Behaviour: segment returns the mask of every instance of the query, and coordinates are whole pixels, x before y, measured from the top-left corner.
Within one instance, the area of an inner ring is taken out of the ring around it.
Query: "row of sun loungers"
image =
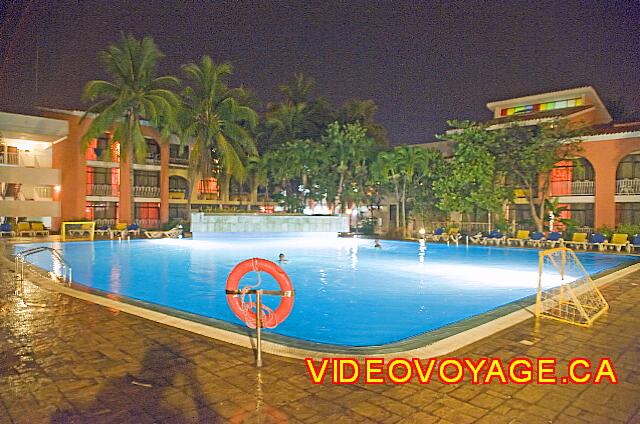
[[[627,234],[613,234],[610,240],[602,234],[593,234],[589,238],[587,233],[574,233],[570,240],[563,240],[561,232],[550,232],[546,236],[540,232],[531,232],[527,230],[519,230],[514,237],[507,237],[498,230],[494,230],[485,236],[481,233],[470,236],[469,241],[474,244],[489,246],[511,246],[545,248],[552,248],[566,246],[576,250],[596,248],[600,251],[613,250],[619,251],[626,250],[631,253],[635,247],[640,247],[640,235],[636,235],[630,241]],[[433,233],[425,234],[425,241],[447,241],[460,236],[458,228],[453,228],[447,231],[443,228],[438,228]]]
[[[0,237],[4,237],[6,235],[10,237],[21,236],[49,236],[49,230],[45,229],[44,224],[35,222],[20,222],[15,229],[8,223],[0,224]]]

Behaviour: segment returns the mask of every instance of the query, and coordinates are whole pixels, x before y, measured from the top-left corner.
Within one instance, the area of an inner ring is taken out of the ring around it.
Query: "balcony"
[[[119,186],[115,185],[103,184],[88,184],[87,187],[87,196],[96,196],[115,197],[119,196]]]
[[[134,197],[149,198],[160,198],[160,187],[144,186],[134,186],[133,193]]]
[[[43,217],[47,216],[56,217],[60,217],[60,202],[48,200],[28,200],[0,199],[0,208],[4,216],[19,217]]]
[[[551,196],[590,196],[594,195],[595,191],[594,186],[594,181],[590,180],[583,180],[579,181],[569,181],[551,182]]]
[[[145,160],[145,164],[150,165],[155,165],[159,166],[161,162],[160,159],[160,153],[154,152],[149,152],[146,157]]]
[[[631,179],[622,179],[616,180],[616,195],[635,195],[640,194],[640,178],[635,178]]]
[[[4,152],[0,151],[0,165],[9,165],[34,168],[51,168],[52,164],[51,154],[43,153],[36,153],[27,151],[9,152]]]
[[[189,159],[188,157],[184,157],[170,156],[169,161],[170,165],[175,165],[179,166],[186,167],[189,165]]]

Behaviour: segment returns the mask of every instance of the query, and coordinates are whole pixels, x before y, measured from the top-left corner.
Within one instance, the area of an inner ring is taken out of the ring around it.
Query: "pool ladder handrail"
[[[62,256],[58,250],[50,247],[42,246],[26,250],[19,253],[15,256],[15,275],[19,282],[24,282],[24,268],[25,258],[28,256],[45,251],[49,251],[52,257],[59,261],[63,266],[63,273],[62,277],[67,284],[71,284],[72,280],[72,268],[66,260]]]

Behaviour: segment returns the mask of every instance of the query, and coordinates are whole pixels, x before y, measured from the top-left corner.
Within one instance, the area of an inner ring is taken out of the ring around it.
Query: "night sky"
[[[35,106],[75,109],[86,108],[79,97],[87,80],[106,77],[97,60],[97,52],[118,39],[121,32],[152,36],[166,56],[161,63],[161,72],[178,75],[180,65],[208,53],[215,61],[230,61],[235,67],[233,82],[251,87],[263,102],[279,100],[277,86],[297,71],[317,78],[319,93],[337,104],[351,97],[372,98],[379,106],[378,120],[387,127],[391,144],[433,141],[435,133],[444,131],[446,119],[459,118],[482,120],[489,118],[488,101],[591,84],[607,102],[623,99],[625,110],[640,110],[640,1],[545,1],[471,2],[301,1],[164,1],[0,1],[2,24],[0,31],[0,110],[36,114]],[[36,93],[36,39],[39,46],[38,88]]]

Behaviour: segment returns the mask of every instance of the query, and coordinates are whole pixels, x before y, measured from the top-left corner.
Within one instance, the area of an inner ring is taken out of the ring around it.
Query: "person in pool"
[[[375,239],[375,242],[374,247],[377,248],[382,248],[382,246],[379,241],[379,239]]]
[[[284,254],[282,253],[280,253],[278,258],[278,262],[282,263],[286,263],[287,261],[287,259],[286,259]]]

